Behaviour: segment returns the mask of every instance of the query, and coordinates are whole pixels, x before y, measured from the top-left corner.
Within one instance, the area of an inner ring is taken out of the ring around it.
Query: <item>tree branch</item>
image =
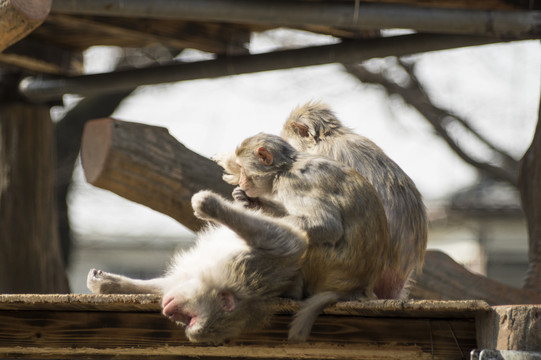
[[[450,134],[445,123],[449,119],[453,119],[458,120],[460,124],[467,124],[463,126],[495,152],[501,155],[502,151],[479,134],[463,119],[458,116],[436,106],[431,101],[418,80],[405,68],[403,69],[410,75],[408,85],[402,86],[386,78],[383,74],[370,72],[363,65],[353,64],[343,64],[346,70],[361,81],[367,83],[381,85],[389,95],[399,95],[405,102],[413,107],[422,115],[427,119],[439,136],[443,138],[451,149],[462,159],[467,163],[489,174],[494,177],[504,180],[517,187],[517,176],[518,162],[508,155],[502,156],[505,160],[505,167],[494,166],[487,162],[478,160],[466,152]]]

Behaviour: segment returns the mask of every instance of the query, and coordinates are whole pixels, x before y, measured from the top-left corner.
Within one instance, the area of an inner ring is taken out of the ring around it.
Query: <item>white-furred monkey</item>
[[[383,204],[387,218],[391,248],[387,266],[375,289],[376,295],[380,298],[403,298],[407,296],[407,283],[414,268],[421,269],[427,244],[427,220],[425,207],[421,195],[413,182],[402,169],[381,150],[378,146],[368,139],[355,133],[340,122],[329,107],[319,102],[310,102],[293,110],[283,127],[281,136],[298,150],[314,154],[327,156],[357,170],[375,187]]]
[[[261,327],[270,313],[269,302],[295,288],[300,277],[300,260],[307,246],[307,238],[304,232],[292,226],[282,219],[269,217],[228,201],[209,191],[202,191],[192,196],[192,204],[196,217],[216,223],[199,234],[196,245],[187,251],[178,253],[164,277],[148,280],[138,280],[93,269],[88,274],[87,287],[95,293],[103,294],[118,293],[152,293],[162,295],[163,314],[176,322],[186,326],[185,332],[189,340],[217,344],[237,336],[243,331]]]
[[[300,152],[295,149],[281,137],[267,134],[259,134],[243,141],[234,153],[217,155],[215,159],[225,170],[224,180],[240,187],[234,190],[233,196],[248,207],[255,207],[276,216],[305,231],[309,240],[308,248],[302,262],[303,296],[307,298],[290,326],[289,341],[304,341],[309,335],[313,322],[324,307],[339,300],[373,299],[375,285],[383,271],[388,250],[387,224],[382,204],[373,186],[355,170],[328,158]]]

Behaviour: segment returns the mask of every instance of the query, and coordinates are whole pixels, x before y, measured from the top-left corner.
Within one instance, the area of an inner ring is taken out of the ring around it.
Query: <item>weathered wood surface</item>
[[[131,123],[107,118],[92,121],[88,123],[84,133],[81,153],[83,166],[87,179],[91,184],[114,192],[123,197],[150,207],[172,217],[192,230],[197,230],[201,224],[195,218],[192,213],[190,198],[196,192],[202,189],[211,189],[225,196],[231,195],[232,187],[224,183],[221,178],[222,170],[211,161],[191,151],[176,141],[164,128],[141,124]],[[490,305],[541,303],[541,295],[530,290],[514,288],[470,272],[446,255],[438,251],[427,251],[422,274],[416,278],[411,290],[412,297],[416,299],[458,300],[476,299],[487,301]]]
[[[49,13],[51,8],[52,0],[2,0],[0,3],[0,52],[14,43],[23,38],[40,25],[45,20]]]
[[[17,358],[91,358],[115,357],[120,359],[141,358],[170,358],[182,356],[204,358],[268,358],[371,359],[375,358],[402,359],[463,359],[476,345],[475,316],[491,311],[486,303],[477,301],[452,302],[442,301],[377,301],[340,303],[326,309],[316,322],[308,344],[287,344],[287,331],[292,312],[298,307],[297,303],[285,300],[276,303],[274,316],[268,328],[242,336],[222,347],[188,343],[183,330],[159,314],[159,297],[144,295],[14,295],[0,297],[0,357]]]
[[[490,312],[482,313],[477,319],[477,325],[482,331],[478,333],[478,342],[479,348],[504,350],[541,351],[541,305],[514,305],[512,306],[494,306]]]
[[[414,283],[411,289],[410,296],[415,299],[454,300],[461,300],[476,299],[485,301],[491,305],[520,304],[541,304],[541,293],[537,293],[529,289],[524,289],[512,287],[498,282],[481,275],[470,272],[463,266],[459,264],[443,252],[431,250],[426,252],[422,274],[418,275],[414,275]]]
[[[88,122],[84,129],[81,152],[82,163],[87,181],[91,184],[111,191],[130,200],[144,205],[170,216],[192,230],[199,230],[203,223],[194,216],[191,204],[191,196],[202,189],[212,189],[226,197],[230,197],[233,187],[221,180],[222,169],[212,161],[191,151],[174,139],[165,128],[104,118]]]
[[[5,102],[0,105],[0,287],[0,293],[44,293],[69,292],[68,284],[61,259],[56,224],[56,208],[54,200],[54,156],[53,125],[49,115],[49,108],[45,106]]]

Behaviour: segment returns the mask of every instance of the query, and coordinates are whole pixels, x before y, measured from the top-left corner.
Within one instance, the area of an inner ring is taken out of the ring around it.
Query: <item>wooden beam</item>
[[[172,359],[184,356],[206,359],[240,358],[275,359],[285,358],[302,359],[369,359],[378,358],[401,359],[459,359],[476,347],[476,317],[491,310],[484,302],[380,301],[340,303],[327,309],[317,320],[307,344],[287,344],[288,325],[299,304],[285,300],[278,300],[274,305],[274,315],[268,327],[251,333],[247,333],[223,346],[211,346],[188,342],[181,327],[177,326],[160,314],[159,297],[144,295],[126,295],[0,296],[0,358],[79,358],[94,359],[108,357],[123,359],[147,358]]]
[[[32,35],[44,39],[54,39],[55,43],[60,44],[68,48],[83,50],[94,45],[108,45],[124,47],[142,47],[154,44],[161,44],[179,51],[185,48],[194,48],[213,53],[220,54],[235,55],[247,53],[246,45],[250,40],[250,31],[248,27],[234,24],[203,23],[168,20],[161,20],[100,17],[80,17],[57,14],[51,14],[45,23]]]
[[[191,205],[191,196],[202,189],[211,189],[229,198],[234,187],[221,180],[222,169],[215,163],[191,151],[174,139],[165,128],[115,120],[110,118],[89,121],[85,126],[82,140],[81,159],[87,181],[94,185],[111,191],[132,201],[137,202],[170,216],[192,230],[199,230],[203,223],[193,216]]]
[[[0,52],[14,43],[22,39],[41,24],[45,20],[49,13],[51,8],[52,0],[4,0],[0,2]]]
[[[254,2],[250,0],[223,1],[219,0],[185,0],[181,1],[167,0],[154,1],[150,4],[145,0],[131,0],[127,2],[120,0],[55,0],[52,11],[68,14],[114,16],[206,21],[298,27],[296,26],[315,25],[360,30],[387,29],[411,29],[419,32],[432,33],[461,34],[510,37],[519,38],[541,35],[539,30],[541,22],[538,11],[493,11],[413,6],[409,5],[347,2],[327,2],[259,0]]]
[[[79,75],[83,73],[83,57],[82,53],[55,45],[46,43],[36,39],[32,35],[14,44],[0,53],[0,63],[8,67],[14,67],[32,72],[45,73],[45,74],[69,76],[70,75]]]
[[[450,35],[412,34],[408,35],[353,41],[347,41],[337,44],[311,47],[252,55],[244,55],[218,58],[214,60],[210,60],[187,63],[171,63],[166,65],[98,74],[62,78],[28,77],[21,82],[19,89],[24,96],[37,100],[46,100],[57,99],[68,93],[87,95],[111,93],[132,89],[137,86],[243,74],[333,63],[361,62],[375,57],[398,56],[455,48],[501,42],[505,40],[493,38]]]

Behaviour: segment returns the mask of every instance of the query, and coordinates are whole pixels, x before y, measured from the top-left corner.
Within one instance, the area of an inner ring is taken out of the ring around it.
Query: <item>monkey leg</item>
[[[305,232],[292,226],[286,222],[278,218],[274,218],[236,205],[228,201],[216,194],[209,191],[202,191],[192,196],[192,206],[196,215],[202,219],[214,221],[222,224],[228,227],[240,236],[246,243],[252,247],[263,251],[272,256],[296,256],[300,258],[306,249],[307,239]]]
[[[101,270],[91,269],[88,274],[87,279],[87,288],[96,294],[153,294],[162,295],[164,279],[160,278],[145,280],[132,279],[124,276],[108,273]]]

